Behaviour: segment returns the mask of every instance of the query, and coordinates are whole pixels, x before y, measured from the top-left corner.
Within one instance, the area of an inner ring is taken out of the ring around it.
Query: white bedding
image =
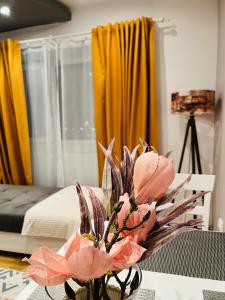
[[[33,236],[47,237],[68,239],[73,233],[79,229],[80,221],[80,216],[79,199],[76,191],[75,186],[68,186],[37,204],[28,210],[25,215],[22,231],[22,235]],[[92,188],[96,195],[103,201],[104,197],[102,190],[99,188]],[[91,202],[88,196],[88,193],[85,187],[81,187],[84,193],[92,215]]]

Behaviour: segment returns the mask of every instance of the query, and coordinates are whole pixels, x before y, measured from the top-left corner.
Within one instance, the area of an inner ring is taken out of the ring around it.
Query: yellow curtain
[[[123,152],[122,145],[127,145],[130,150],[139,143],[139,139],[142,138],[157,149],[158,147],[158,127],[156,103],[155,53],[154,28],[154,23],[152,19],[143,17],[134,21],[128,22],[117,23],[113,25],[99,26],[92,30],[93,86],[94,84],[94,100],[96,135],[96,140],[101,143],[106,147],[108,146],[113,137],[115,137],[115,153],[121,160]],[[101,180],[104,161],[104,156],[98,146],[99,184]]]
[[[21,59],[21,53],[18,41],[9,40],[0,42],[0,183],[21,184],[32,184],[32,176],[30,152],[29,135],[27,115],[25,97],[23,75]]]

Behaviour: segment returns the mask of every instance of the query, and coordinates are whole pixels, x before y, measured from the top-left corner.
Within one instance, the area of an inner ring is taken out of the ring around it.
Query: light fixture
[[[0,14],[6,16],[10,16],[11,15],[11,11],[9,6],[4,6],[0,7]]]
[[[183,145],[180,160],[178,169],[178,173],[182,172],[181,171],[185,150],[187,143],[189,131],[191,134],[191,149],[192,169],[192,173],[195,174],[196,170],[195,165],[197,160],[198,173],[202,174],[200,155],[198,143],[197,132],[196,128],[195,115],[197,114],[210,113],[214,111],[215,107],[215,90],[191,90],[185,95],[180,95],[179,92],[173,93],[171,99],[171,108],[172,112],[181,113],[189,113],[189,118],[187,124]]]

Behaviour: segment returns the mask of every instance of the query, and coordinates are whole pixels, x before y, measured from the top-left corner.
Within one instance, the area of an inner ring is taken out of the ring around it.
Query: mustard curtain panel
[[[0,183],[21,184],[32,184],[32,176],[30,152],[29,135],[27,115],[25,97],[23,76],[21,58],[21,53],[18,41],[7,40],[0,43]]]
[[[143,17],[134,21],[118,23],[113,25],[99,26],[92,30],[92,45],[94,90],[96,138],[97,142],[101,142],[104,146],[108,146],[112,138],[115,137],[115,152],[120,160],[123,153],[122,145],[127,145],[130,150],[139,143],[139,138],[146,140],[149,144],[157,148],[158,146],[158,127],[156,105],[155,53],[154,28],[154,23],[152,19]],[[104,157],[98,146],[99,182],[101,182],[102,173],[104,162]]]

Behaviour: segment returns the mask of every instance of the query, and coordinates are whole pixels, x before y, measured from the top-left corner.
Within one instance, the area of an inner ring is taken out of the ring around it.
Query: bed
[[[0,185],[0,250],[21,253],[30,254],[36,249],[41,246],[47,246],[53,249],[58,250],[72,234],[79,228],[80,220],[79,200],[74,186],[69,186],[63,189],[53,188],[46,188],[29,186]],[[93,188],[98,197],[103,199],[103,195],[101,189],[97,188]],[[84,194],[88,197],[88,193],[85,187],[83,187]],[[87,200],[90,207],[90,199]]]

